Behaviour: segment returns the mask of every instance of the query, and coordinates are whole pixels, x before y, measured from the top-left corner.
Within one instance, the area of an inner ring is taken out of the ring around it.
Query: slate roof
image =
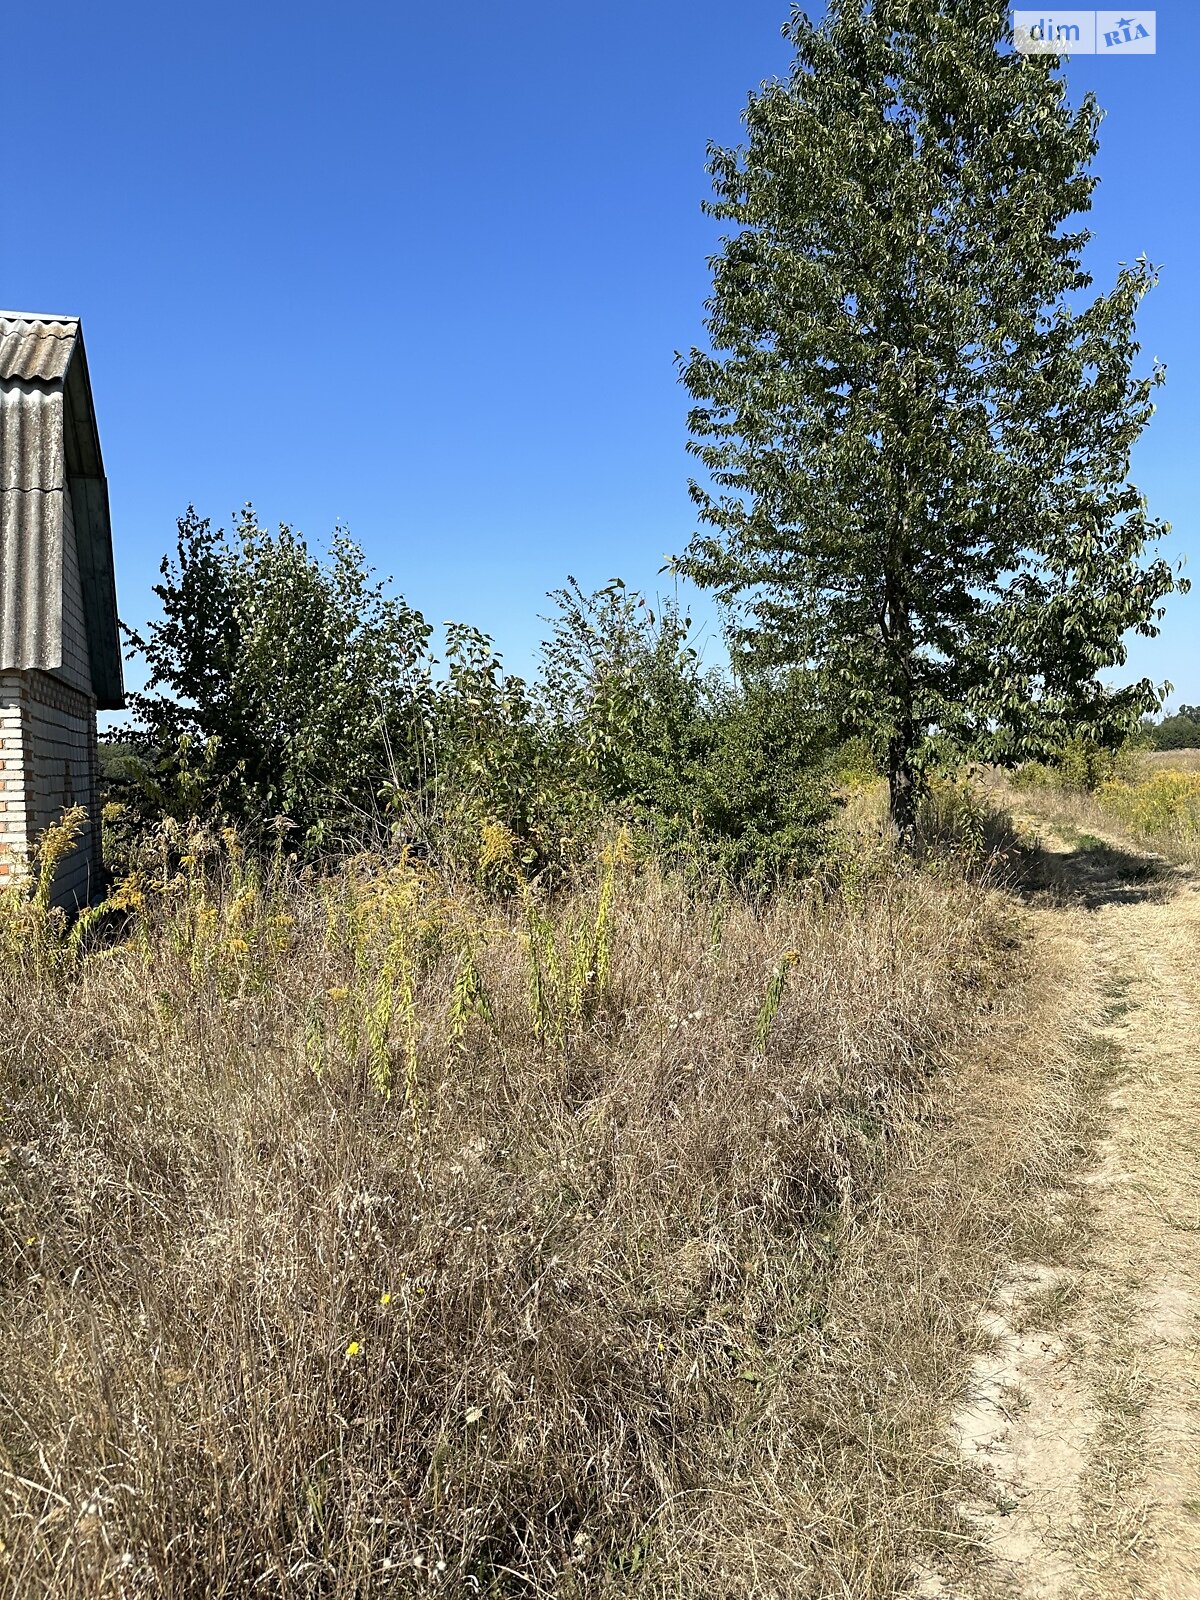
[[[80,330],[79,319],[53,317],[0,311],[0,381],[31,380],[63,382]]]
[[[74,516],[93,691],[100,709],[120,709],[124,702],[108,494],[79,319],[0,310],[0,670],[55,670],[63,666],[63,571],[64,491],[69,487]]]

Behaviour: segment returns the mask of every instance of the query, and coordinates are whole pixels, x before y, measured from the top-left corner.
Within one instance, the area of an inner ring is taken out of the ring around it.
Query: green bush
[[[429,628],[421,615],[375,580],[359,549],[339,530],[324,557],[311,554],[303,538],[284,524],[274,534],[261,528],[248,505],[231,531],[215,530],[191,508],[179,521],[175,558],[164,558],[156,593],[163,615],[130,639],[150,665],[147,689],[130,697],[135,717],[133,741],[141,766],[132,787],[145,809],[179,815],[209,811],[253,829],[279,817],[294,825],[307,848],[320,848],[358,828],[376,810],[376,798],[388,772],[414,778],[429,707]]]
[[[439,859],[495,888],[495,840],[512,841],[502,877],[563,881],[612,821],[627,823],[648,853],[757,884],[793,875],[821,852],[830,809],[832,738],[803,672],[777,672],[737,681],[702,666],[687,616],[672,602],[657,610],[618,580],[589,595],[573,579],[551,596],[555,606],[535,682],[507,672],[490,638],[466,624],[448,623],[444,663],[434,661],[425,619],[375,580],[357,548],[339,532],[321,557],[288,527],[266,533],[247,507],[232,532],[215,531],[191,509],[179,523],[175,557],[162,563],[161,617],[131,639],[150,664],[148,687],[133,700],[135,728],[105,764],[109,797],[135,800],[108,823],[113,851],[129,853],[136,830],[149,818],[206,819],[275,838],[286,824],[304,854],[387,841]]]
[[[1057,788],[1090,794],[1114,775],[1120,754],[1083,737],[1076,737],[1067,742],[1051,759],[1043,762],[1026,762],[1014,775],[1013,781],[1019,788]]]
[[[704,667],[690,639],[691,619],[670,601],[657,614],[644,599],[617,581],[589,597],[573,581],[552,596],[559,606],[544,652],[543,697],[561,746],[574,749],[578,784],[599,797],[605,810],[626,816],[665,860],[714,868],[739,882],[758,883],[788,876],[810,864],[823,846],[831,806],[829,772],[830,735],[803,674],[793,670],[736,682]]]

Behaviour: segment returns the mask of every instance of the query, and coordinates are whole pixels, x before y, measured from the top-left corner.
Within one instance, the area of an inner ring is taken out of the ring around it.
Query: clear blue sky
[[[429,619],[462,618],[493,632],[511,665],[530,666],[546,591],[572,572],[590,587],[618,574],[653,591],[664,554],[682,549],[692,529],[682,393],[672,355],[699,339],[713,229],[700,215],[706,140],[734,141],[747,90],[786,66],[781,0],[609,0],[601,5],[515,0],[510,5],[210,2],[199,6],[18,0],[5,14],[3,305],[83,315],[112,499],[121,614],[135,624],[146,618],[157,564],[188,501],[223,523],[244,500],[321,538],[340,520]],[[1106,108],[1092,262],[1100,283],[1142,250],[1165,269],[1144,313],[1144,349],[1169,363],[1159,416],[1137,454],[1137,479],[1176,528],[1171,552],[1199,554],[1200,342],[1197,321],[1200,4],[1171,0],[1158,8],[1159,54],[1136,59],[1075,58],[1066,69],[1072,87],[1094,86]],[[1200,596],[1175,602],[1162,640],[1134,645],[1132,668],[1176,683],[1176,699],[1200,701]]]

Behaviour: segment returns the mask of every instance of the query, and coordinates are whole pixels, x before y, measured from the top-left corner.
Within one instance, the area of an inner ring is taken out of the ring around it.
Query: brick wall
[[[13,873],[25,862],[27,843],[24,718],[26,706],[25,674],[0,674],[0,886],[10,880]]]
[[[88,825],[74,852],[62,862],[55,880],[54,900],[67,908],[89,899],[100,860],[100,833],[97,802],[96,722],[73,511],[69,490],[64,488],[62,540],[62,666],[51,673],[38,670],[0,673],[0,885],[26,866],[30,850],[44,830],[59,819],[66,808],[77,803],[88,811]]]
[[[96,787],[96,729],[93,697],[58,677],[39,671],[0,676],[0,738],[3,742],[3,816],[9,873],[22,864],[36,838],[72,804],[86,808],[90,820],[74,851],[60,865],[54,885],[54,902],[68,906],[86,902],[94,887],[92,880],[99,863],[99,829]]]

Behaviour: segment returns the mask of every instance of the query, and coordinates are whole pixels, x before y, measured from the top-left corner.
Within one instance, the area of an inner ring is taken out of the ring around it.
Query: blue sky
[[[733,142],[748,89],[786,67],[782,0],[609,0],[598,6],[519,0],[506,6],[333,3],[161,5],[20,0],[6,13],[4,305],[83,315],[112,499],[121,612],[133,624],[147,617],[157,565],[189,500],[219,523],[250,498],[266,521],[288,520],[319,540],[340,520],[430,620],[467,619],[492,632],[513,667],[531,666],[547,591],[572,572],[589,588],[617,574],[654,592],[664,555],[683,548],[693,528],[684,451],[686,403],[672,355],[699,340],[713,228],[701,215],[706,141]],[[1173,0],[1158,8],[1159,54],[1135,59],[1074,58],[1065,69],[1072,88],[1094,87],[1106,109],[1091,261],[1100,283],[1143,250],[1165,270],[1142,321],[1145,351],[1169,363],[1158,417],[1137,452],[1135,477],[1175,528],[1171,553],[1199,555],[1200,334],[1197,317],[1200,6]],[[1175,682],[1177,699],[1200,701],[1200,596],[1175,600],[1161,641],[1134,643],[1130,670]]]

